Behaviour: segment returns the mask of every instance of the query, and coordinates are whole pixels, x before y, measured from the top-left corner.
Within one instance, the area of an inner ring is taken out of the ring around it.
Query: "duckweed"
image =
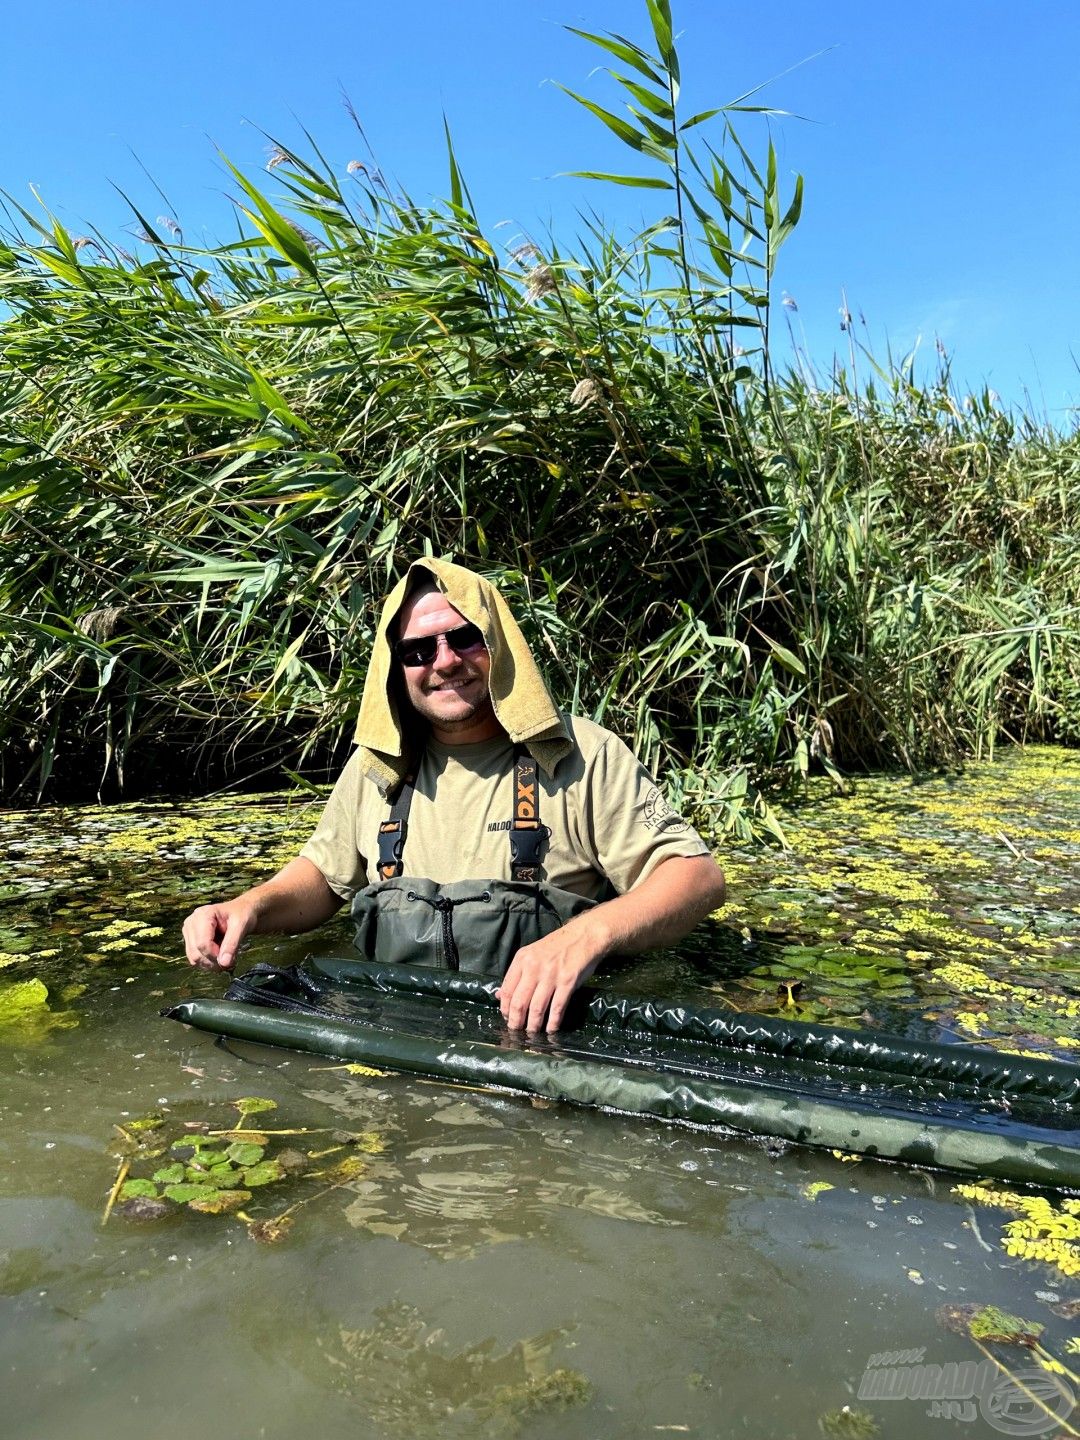
[[[802,1020],[825,1020],[961,1039],[1034,1055],[1075,1056],[1080,1046],[1080,753],[1032,747],[948,776],[856,779],[842,797],[812,783],[806,802],[782,816],[788,850],[722,845],[729,900],[689,947],[695,961],[679,971],[688,998]],[[0,972],[46,986],[49,1021],[32,1032],[45,1039],[105,988],[173,959],[181,966],[179,922],[194,903],[245,887],[294,855],[316,823],[321,801],[307,794],[243,796],[220,800],[3,813],[5,873],[0,928]],[[613,970],[610,983],[634,988],[634,972]]]
[[[711,990],[744,1010],[910,1030],[913,1024],[930,1038],[953,1037],[1037,1056],[1061,1055],[1080,1046],[1080,924],[1080,755],[1038,746],[970,767],[963,773],[913,781],[900,778],[859,779],[843,797],[811,788],[809,801],[782,817],[790,851],[739,851],[721,856],[729,877],[729,899],[719,919],[741,937],[743,963],[712,983]],[[784,1006],[784,981],[801,982],[796,1007]]]
[[[1044,1196],[1023,1195],[1010,1191],[996,1190],[985,1184],[962,1184],[954,1187],[954,1193],[980,1205],[1011,1211],[1021,1218],[1003,1224],[1001,1246],[1009,1256],[1052,1265],[1068,1278],[1080,1274],[1080,1199],[1066,1199],[1056,1206]]]

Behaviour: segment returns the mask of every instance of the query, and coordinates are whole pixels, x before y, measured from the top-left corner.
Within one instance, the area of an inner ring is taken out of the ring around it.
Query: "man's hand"
[[[321,871],[308,859],[300,856],[289,863],[271,879],[230,901],[201,906],[189,915],[182,926],[188,963],[206,969],[230,969],[242,941],[251,933],[284,932],[294,933],[313,929],[331,917],[341,906],[342,900],[330,887]]]
[[[568,1002],[575,989],[592,974],[604,953],[602,943],[592,936],[581,922],[588,919],[588,915],[577,917],[555,932],[519,950],[508,969],[498,990],[501,1012],[510,1029],[542,1030],[546,1015],[548,1033],[559,1029]]]
[[[244,896],[232,901],[201,906],[191,913],[183,923],[183,932],[188,963],[209,970],[231,968],[241,944],[257,923],[256,905]]]
[[[643,881],[627,893],[579,915],[551,935],[518,951],[498,990],[501,1013],[510,1028],[538,1032],[545,1024],[548,1034],[559,1029],[570,996],[606,956],[616,954],[630,955],[676,943],[691,931],[705,915],[723,903],[725,888],[723,873],[710,855],[667,858]]]

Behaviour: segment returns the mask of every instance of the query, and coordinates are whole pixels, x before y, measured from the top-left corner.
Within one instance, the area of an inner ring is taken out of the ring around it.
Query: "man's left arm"
[[[518,951],[499,988],[500,1009],[510,1028],[538,1031],[546,1026],[548,1033],[558,1030],[571,995],[605,957],[614,954],[628,955],[677,943],[709,913],[724,902],[725,884],[722,870],[710,855],[666,857],[638,884],[624,894],[575,917],[553,933]]]

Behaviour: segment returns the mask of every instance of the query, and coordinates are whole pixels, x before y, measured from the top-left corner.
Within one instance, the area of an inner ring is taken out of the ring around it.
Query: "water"
[[[1053,1435],[1059,1429],[1005,1380],[996,1397],[880,1398],[929,1385],[927,1366],[985,1362],[969,1335],[948,1327],[945,1307],[994,1305],[1045,1328],[1040,1344],[1075,1373],[1075,1283],[1057,1265],[1008,1256],[1000,1243],[1010,1212],[970,1205],[946,1176],[391,1076],[354,1075],[325,1059],[230,1045],[157,1018],[160,1007],[191,994],[220,994],[221,982],[177,963],[176,926],[195,899],[237,888],[287,856],[314,821],[309,807],[218,801],[0,817],[8,849],[0,897],[0,1113],[0,1375],[4,1376],[5,1432],[22,1440],[118,1440],[179,1431],[264,1437],[575,1436]],[[964,1015],[988,1043],[1068,1056],[1080,896],[1080,770],[1073,756],[1040,751],[955,781],[863,787],[854,800],[812,806],[792,822],[793,856],[728,856],[737,885],[723,922],[679,954],[614,967],[612,985],[790,1013],[775,978],[802,978],[795,1009],[932,1034],[965,1033]],[[243,1218],[180,1210],[155,1223],[102,1215],[120,1160],[117,1126],[157,1111],[164,1139],[237,1124],[237,1098],[271,1098],[278,1107],[245,1123],[310,1133],[266,1140],[308,1154],[309,1175],[253,1189],[243,1214],[265,1220],[294,1205],[292,1229],[278,1245],[254,1242]],[[344,948],[345,929],[334,924],[314,938],[256,941],[248,957],[286,960]],[[1030,1350],[999,1344],[988,1349],[1036,1390],[1048,1381]],[[363,1172],[336,1187],[309,1174],[355,1156]],[[987,944],[933,944],[935,924]],[[947,971],[959,951],[979,978]],[[927,892],[884,898],[886,884]]]

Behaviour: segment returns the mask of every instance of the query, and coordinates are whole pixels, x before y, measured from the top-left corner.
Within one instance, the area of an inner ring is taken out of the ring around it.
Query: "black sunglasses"
[[[396,641],[392,651],[401,664],[409,668],[430,665],[438,654],[438,641],[443,638],[449,647],[460,657],[485,646],[480,628],[473,623],[467,623],[450,631],[434,635]]]

